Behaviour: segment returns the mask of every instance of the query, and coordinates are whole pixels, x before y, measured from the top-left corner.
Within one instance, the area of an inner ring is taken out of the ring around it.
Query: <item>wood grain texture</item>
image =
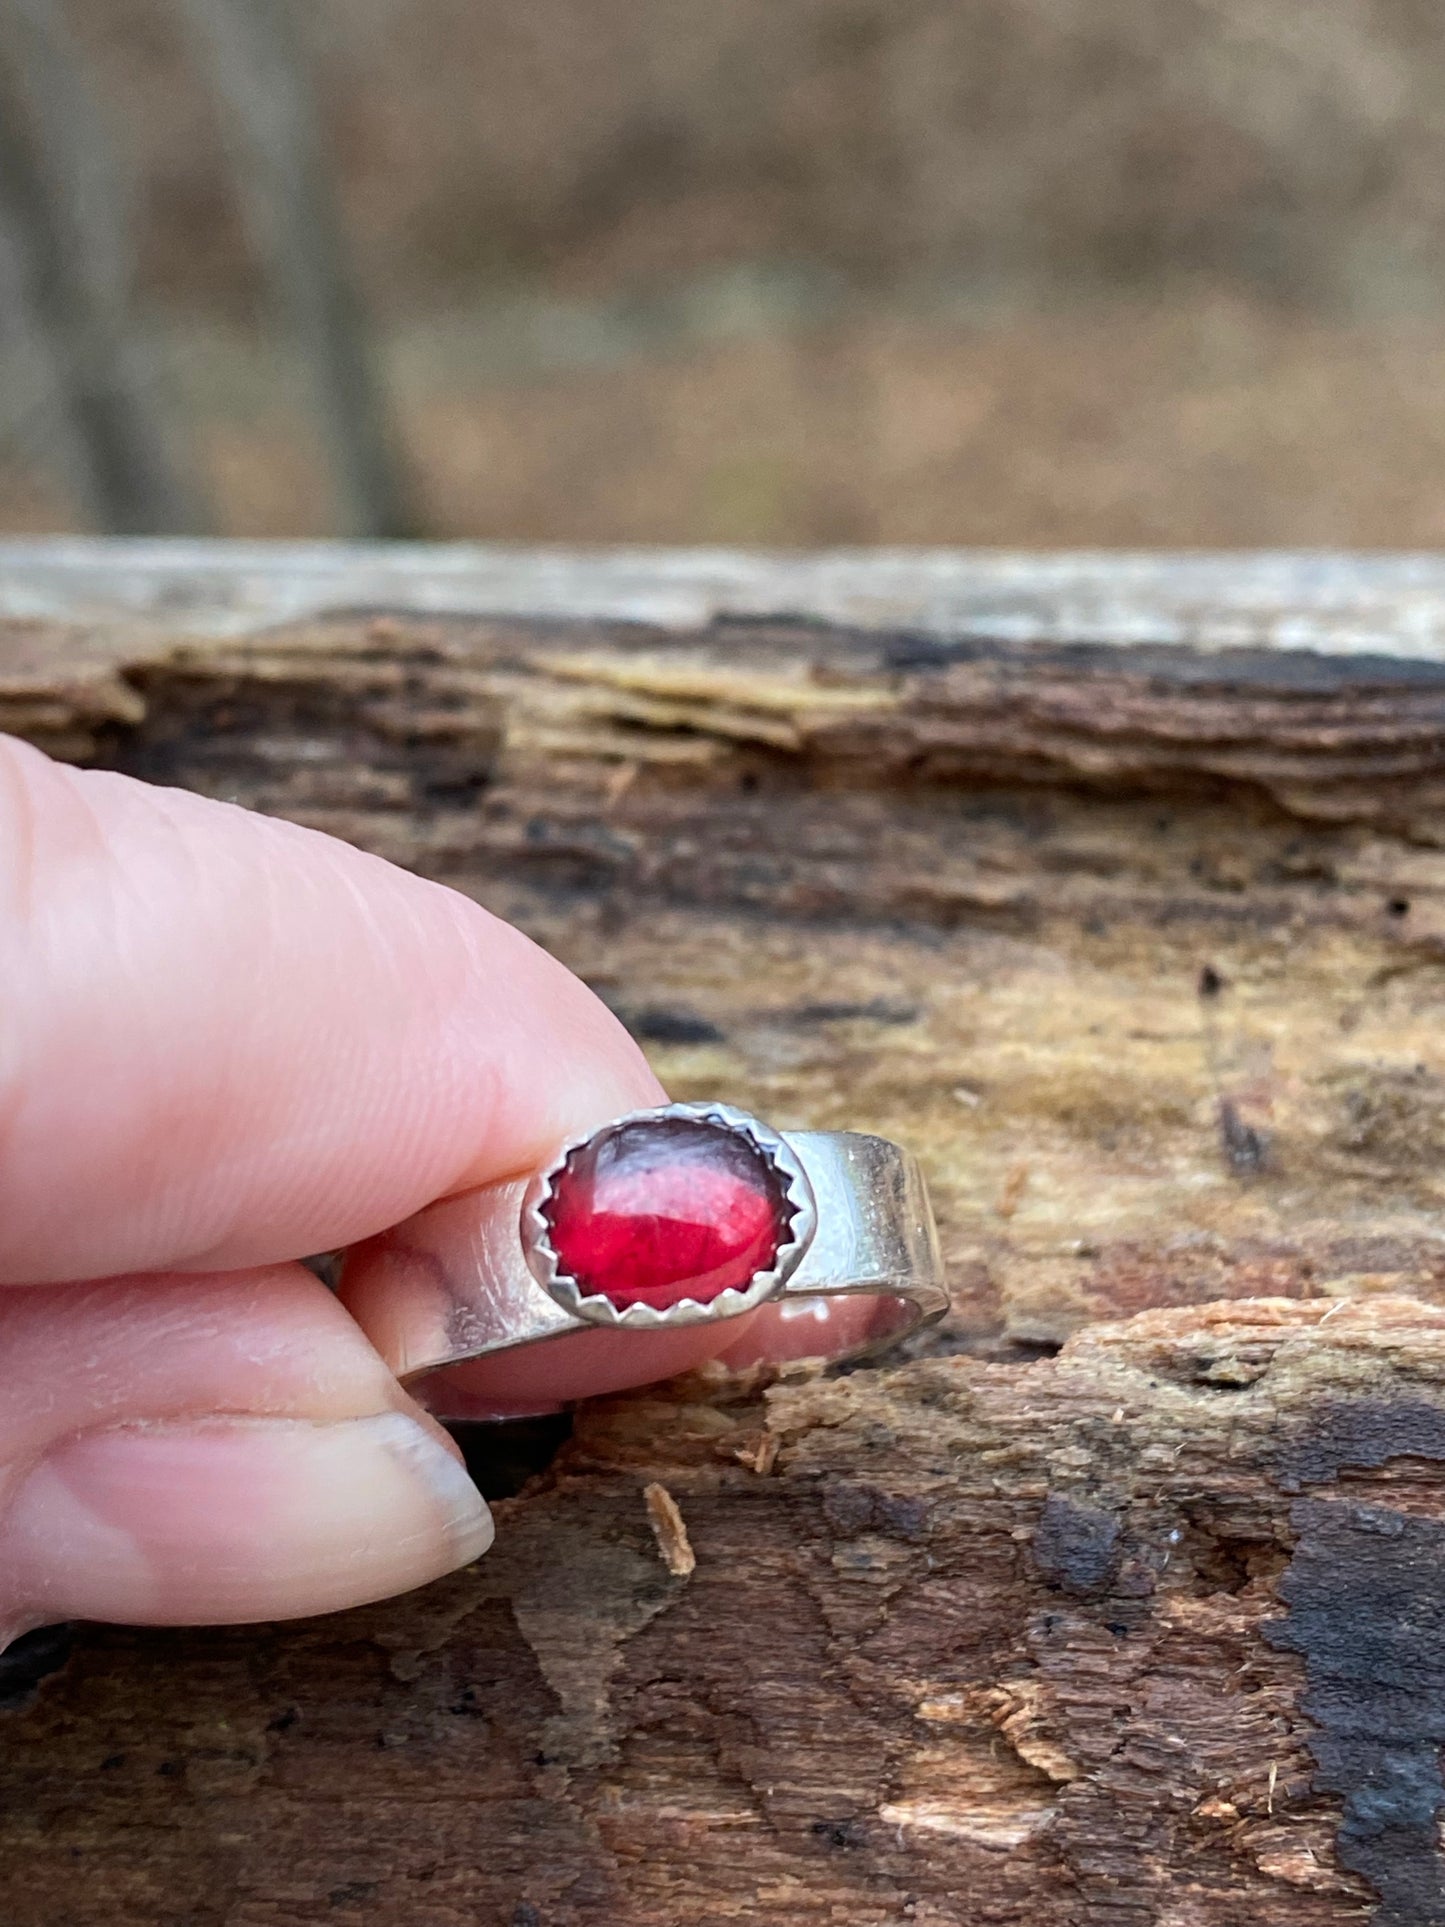
[[[697,1384],[590,1409],[549,1477],[499,1509],[498,1547],[480,1565],[406,1601],[296,1628],[159,1633],[95,1630],[4,1730],[0,1889],[13,1927],[170,1922],[528,1923],[822,1922],[1039,1923],[1044,1927],[1438,1921],[1441,1661],[1445,1316],[1396,1299],[1334,1308],[1276,1301],[1144,1315],[1082,1334],[1057,1358],[1021,1366],[951,1356],[750,1397]],[[654,1535],[646,1493],[660,1483],[686,1526],[696,1570],[676,1577]],[[778,1448],[767,1473],[756,1470],[763,1438]]]
[[[0,1891],[7,1922],[580,1922],[1106,1923],[1445,1922],[1439,1854],[1445,1423],[1445,1180],[1445,565],[1412,560],[991,558],[814,561],[98,547],[0,549],[0,723],[63,753],[319,824],[473,893],[547,942],[625,1014],[677,1097],[727,1096],[778,1124],[877,1128],[916,1147],[934,1185],[958,1305],[912,1360],[818,1384],[686,1387],[588,1411],[551,1474],[503,1506],[497,1550],[478,1568],[411,1600],[295,1630],[174,1635],[94,1632],[0,1729]]]

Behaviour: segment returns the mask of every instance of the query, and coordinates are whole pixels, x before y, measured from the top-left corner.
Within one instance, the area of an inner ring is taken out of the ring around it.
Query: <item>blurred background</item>
[[[1445,28],[1434,0],[496,0],[0,0],[0,529],[402,534],[569,541],[1416,546],[1445,542]]]

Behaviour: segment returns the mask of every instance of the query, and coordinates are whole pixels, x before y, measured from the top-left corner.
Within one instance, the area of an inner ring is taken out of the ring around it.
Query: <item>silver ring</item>
[[[878,1349],[943,1316],[949,1303],[934,1221],[921,1171],[910,1152],[881,1137],[847,1132],[776,1132],[748,1114],[724,1104],[678,1104],[630,1113],[561,1146],[550,1164],[532,1178],[505,1181],[433,1205],[388,1236],[388,1289],[365,1307],[361,1323],[393,1371],[404,1380],[598,1326],[625,1333],[725,1322],[766,1304],[777,1306],[787,1334],[786,1356],[837,1358]]]

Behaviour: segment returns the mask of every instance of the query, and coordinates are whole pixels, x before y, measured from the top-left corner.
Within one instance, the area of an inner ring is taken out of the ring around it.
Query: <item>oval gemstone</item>
[[[757,1272],[770,1270],[787,1238],[791,1217],[782,1181],[760,1151],[739,1132],[701,1120],[667,1119],[630,1122],[604,1129],[569,1156],[543,1209],[560,1272],[572,1278],[585,1295],[601,1295],[620,1310],[641,1303],[662,1311],[688,1298],[708,1304],[729,1288],[745,1289]]]

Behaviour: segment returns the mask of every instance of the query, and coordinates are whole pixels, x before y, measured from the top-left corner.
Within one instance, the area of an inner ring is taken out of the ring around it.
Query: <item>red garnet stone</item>
[[[568,1156],[543,1207],[560,1273],[574,1280],[584,1295],[602,1295],[620,1311],[639,1303],[663,1311],[686,1299],[708,1304],[729,1288],[746,1289],[756,1272],[770,1270],[788,1236],[792,1216],[783,1180],[760,1149],[739,1131],[701,1119],[634,1120],[605,1128]]]

